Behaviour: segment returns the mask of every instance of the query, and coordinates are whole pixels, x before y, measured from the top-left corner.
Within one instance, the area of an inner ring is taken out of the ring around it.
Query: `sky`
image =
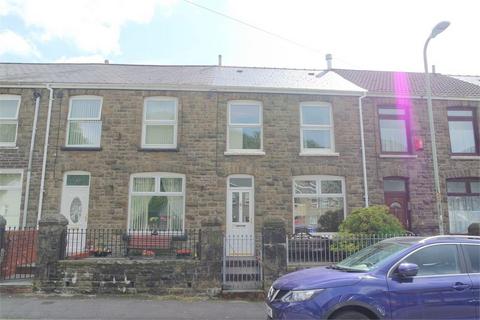
[[[325,54],[333,54],[333,68],[423,72],[423,46],[433,27],[440,21],[447,20],[452,25],[430,42],[428,49],[429,65],[435,65],[437,72],[448,74],[480,75],[480,0],[236,0],[0,0],[0,62],[88,62],[103,63],[107,58],[111,63],[134,64],[216,65],[221,53],[223,65],[290,68],[326,69]]]

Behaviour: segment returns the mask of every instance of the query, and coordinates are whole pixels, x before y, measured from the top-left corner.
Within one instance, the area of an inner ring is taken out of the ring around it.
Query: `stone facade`
[[[330,175],[344,177],[346,189],[346,213],[364,205],[358,98],[353,96],[311,95],[272,93],[242,93],[177,91],[82,89],[54,89],[55,96],[52,109],[43,211],[45,215],[58,213],[60,208],[63,177],[66,171],[80,170],[91,173],[88,220],[89,227],[127,228],[130,174],[145,172],[168,172],[186,174],[186,188],[185,224],[187,228],[199,227],[205,222],[217,218],[225,228],[227,177],[233,174],[249,174],[255,178],[255,222],[257,233],[262,228],[264,220],[272,218],[285,221],[288,232],[292,230],[293,211],[292,196],[292,177],[303,175]],[[368,97],[363,100],[368,182],[370,204],[383,204],[383,178],[395,176],[408,178],[410,210],[412,231],[420,233],[434,233],[438,231],[438,222],[434,213],[432,164],[426,105],[424,99],[412,99],[411,137],[420,137],[423,142],[423,150],[414,150],[411,157],[381,158],[377,106],[396,103],[396,99]],[[18,94],[23,97],[20,109],[17,148],[0,149],[0,168],[26,169],[31,138],[34,106],[33,93],[37,90],[41,95],[40,112],[33,161],[33,168],[27,221],[31,226],[37,222],[37,209],[48,102],[48,91],[44,89],[1,89],[0,94]],[[227,103],[232,100],[259,100],[263,106],[263,140],[265,155],[226,155]],[[177,97],[179,101],[178,119],[177,150],[163,151],[141,150],[142,115],[144,99],[153,96]],[[67,118],[70,98],[79,95],[103,96],[101,150],[74,150],[65,148]],[[299,104],[304,101],[324,101],[332,103],[336,151],[339,156],[300,156],[300,121]],[[480,102],[434,100],[438,150],[442,187],[445,191],[445,178],[480,176],[479,159],[453,159],[450,155],[449,136],[446,110],[447,106],[465,106],[480,107]],[[444,193],[444,216],[447,227],[446,197]],[[26,171],[23,186],[25,190]]]

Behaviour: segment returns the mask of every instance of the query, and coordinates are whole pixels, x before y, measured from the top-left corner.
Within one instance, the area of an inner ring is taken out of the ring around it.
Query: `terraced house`
[[[59,212],[69,219],[70,228],[112,227],[136,229],[156,229],[181,233],[186,228],[198,227],[210,221],[219,221],[227,235],[254,235],[268,219],[279,219],[285,222],[291,232],[300,227],[319,232],[335,232],[340,222],[355,208],[373,204],[387,204],[408,230],[418,233],[436,233],[439,229],[439,217],[435,210],[432,158],[423,74],[417,73],[329,69],[311,70],[211,66],[162,66],[95,64],[16,64],[0,63],[0,212],[11,226],[35,226],[40,216]],[[480,170],[479,129],[480,86],[440,74],[432,74],[434,114],[443,205],[443,222],[446,232],[464,234],[469,224],[480,221]]]

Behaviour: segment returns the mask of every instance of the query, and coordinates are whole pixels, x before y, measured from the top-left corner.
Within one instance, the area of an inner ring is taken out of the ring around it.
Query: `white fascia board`
[[[164,85],[146,85],[142,84],[134,85],[112,84],[84,83],[80,84],[64,83],[50,83],[52,88],[63,89],[98,89],[121,90],[160,90],[183,91],[207,91],[230,92],[234,93],[238,92],[259,93],[273,93],[296,94],[316,94],[331,95],[354,96],[360,96],[366,91],[357,91],[325,89],[307,89],[285,88],[251,87],[237,87],[231,86],[227,87],[217,86],[200,86]],[[45,88],[45,84],[33,83],[0,83],[0,88]]]

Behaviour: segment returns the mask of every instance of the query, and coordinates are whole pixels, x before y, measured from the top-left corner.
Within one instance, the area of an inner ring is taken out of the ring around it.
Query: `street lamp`
[[[451,23],[447,21],[442,21],[435,26],[432,31],[430,35],[427,39],[424,46],[423,55],[424,61],[425,81],[427,100],[427,105],[429,125],[431,139],[432,149],[433,167],[435,190],[435,196],[437,215],[438,215],[439,231],[440,234],[444,234],[443,216],[443,212],[441,198],[439,175],[436,144],[434,122],[433,118],[432,101],[432,97],[430,80],[430,76],[428,68],[427,55],[427,48],[430,41],[432,39],[445,30]]]

